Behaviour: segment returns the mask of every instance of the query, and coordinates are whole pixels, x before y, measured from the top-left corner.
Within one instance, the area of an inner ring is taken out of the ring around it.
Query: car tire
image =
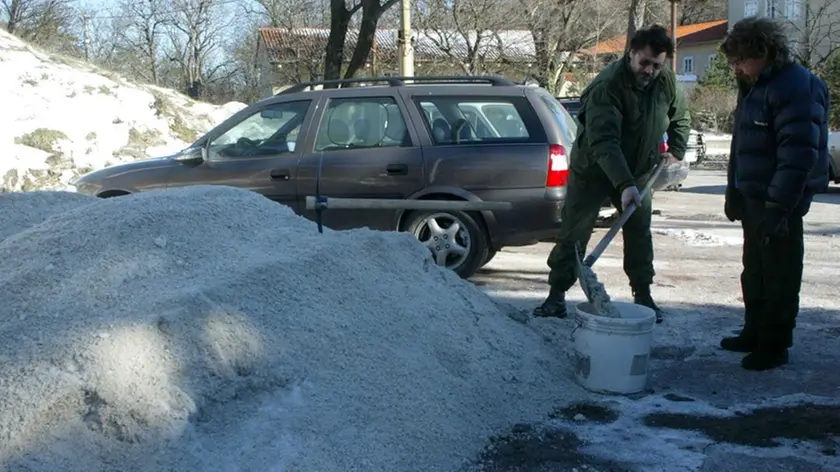
[[[436,263],[452,270],[461,277],[466,279],[472,276],[487,260],[490,249],[487,234],[482,223],[470,214],[459,211],[418,211],[407,214],[404,221],[403,230],[412,234],[423,244],[429,247],[433,259]],[[462,255],[452,249],[459,246],[465,251]],[[457,229],[452,229],[455,224],[459,225]],[[456,244],[451,244],[453,237]],[[433,240],[434,236],[439,239]],[[432,241],[440,244],[435,245]]]
[[[482,264],[480,268],[485,266],[491,262],[497,253],[498,251],[495,249],[490,249],[488,252],[487,256]]]

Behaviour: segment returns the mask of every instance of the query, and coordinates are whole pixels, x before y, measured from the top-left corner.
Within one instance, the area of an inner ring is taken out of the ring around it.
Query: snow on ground
[[[741,262],[740,226],[723,217],[724,171],[692,171],[680,192],[658,192],[654,198],[654,239],[657,273],[653,295],[665,312],[665,322],[655,328],[648,390],[640,395],[617,397],[592,394],[578,413],[530,426],[541,434],[520,433],[494,442],[486,463],[474,470],[512,471],[595,470],[738,472],[747,470],[840,471],[840,307],[836,293],[840,271],[840,187],[832,186],[828,194],[818,195],[806,220],[806,262],[800,312],[790,364],[771,372],[755,373],[740,369],[740,355],[718,349],[719,338],[735,333],[741,326],[742,305],[739,281]],[[527,313],[547,296],[545,260],[552,246],[546,242],[536,246],[504,249],[472,280],[489,294]],[[631,301],[630,289],[622,268],[622,239],[617,237],[593,268],[614,300]],[[572,356],[572,318],[564,320],[529,320],[527,324],[560,350]],[[594,404],[614,408],[616,418],[600,421]],[[577,285],[569,293],[570,309],[585,299]],[[591,240],[590,250],[606,231],[598,229]],[[502,467],[500,464],[525,463],[525,468]],[[769,414],[762,407],[773,407]]]
[[[84,62],[47,53],[30,46],[4,31],[0,31],[0,100],[4,105],[0,120],[0,147],[4,152],[0,159],[0,190],[63,188],[75,175],[113,164],[140,158],[161,156],[183,149],[201,134],[245,105],[236,102],[218,106],[194,101],[173,91],[153,86],[134,84],[112,73],[100,70]]]
[[[477,455],[487,438],[516,423],[539,421],[558,399],[585,398],[565,373],[572,361],[471,284],[434,264],[427,250],[410,235],[362,230],[318,233],[313,223],[254,193],[225,187],[194,186],[103,200],[72,193],[40,192],[10,193],[0,196],[0,343],[0,470],[19,471],[327,471],[453,471]]]

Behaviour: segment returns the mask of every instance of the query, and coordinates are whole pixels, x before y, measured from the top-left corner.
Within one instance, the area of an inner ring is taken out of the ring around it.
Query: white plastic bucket
[[[655,313],[652,309],[632,303],[613,301],[622,318],[614,318],[597,315],[590,303],[582,303],[576,306],[575,320],[576,326],[572,334],[576,358],[575,376],[578,383],[588,390],[599,393],[628,394],[640,392],[646,387],[648,375],[648,364],[653,338],[653,328],[655,324]]]

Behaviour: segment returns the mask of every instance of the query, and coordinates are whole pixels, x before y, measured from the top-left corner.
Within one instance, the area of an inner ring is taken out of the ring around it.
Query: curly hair
[[[646,47],[650,47],[652,52],[656,55],[666,53],[667,58],[672,59],[675,51],[674,43],[665,28],[656,23],[648,28],[640,29],[635,33],[630,42],[630,50],[635,51],[640,51]]]
[[[727,36],[720,48],[726,58],[738,60],[766,58],[771,65],[780,67],[793,61],[788,39],[784,25],[771,19],[762,17],[748,17],[737,22]]]

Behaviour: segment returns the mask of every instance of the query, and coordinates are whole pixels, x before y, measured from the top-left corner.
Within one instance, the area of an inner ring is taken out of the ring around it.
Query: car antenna
[[[326,207],[326,199],[320,195],[320,185],[322,170],[324,151],[321,151],[320,154],[316,177],[315,198],[315,207],[317,227],[319,233],[323,234],[322,212]]]

